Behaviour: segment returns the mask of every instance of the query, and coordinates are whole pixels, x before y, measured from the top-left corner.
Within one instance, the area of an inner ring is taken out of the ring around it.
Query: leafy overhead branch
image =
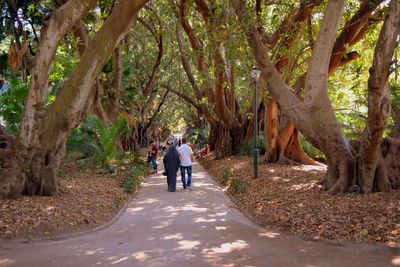
[[[186,95],[182,93],[177,90],[172,89],[169,85],[163,85],[161,86],[175,94],[179,97],[183,99],[194,107],[198,110],[201,111],[201,106],[194,101],[193,100],[193,99]]]

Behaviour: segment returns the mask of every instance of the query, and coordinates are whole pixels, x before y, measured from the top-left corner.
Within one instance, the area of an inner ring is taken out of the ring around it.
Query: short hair
[[[150,140],[149,144],[153,144],[155,142],[151,141]]]
[[[183,144],[187,143],[187,139],[186,138],[182,138],[182,142]]]

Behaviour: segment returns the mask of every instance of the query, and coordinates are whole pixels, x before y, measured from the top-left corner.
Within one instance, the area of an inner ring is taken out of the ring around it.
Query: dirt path
[[[86,235],[58,241],[46,241],[26,243],[10,242],[0,242],[0,266],[105,266],[273,266],[392,266],[400,263],[400,251],[371,245],[334,246],[321,242],[306,241],[277,232],[269,231],[254,224],[234,208],[229,199],[211,179],[200,165],[194,163],[193,191],[183,190],[179,181],[176,193],[167,192],[165,177],[155,174],[147,180],[138,194],[118,220],[108,228]]]

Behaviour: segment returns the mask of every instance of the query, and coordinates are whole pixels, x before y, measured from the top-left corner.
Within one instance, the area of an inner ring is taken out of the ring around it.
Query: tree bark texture
[[[48,93],[48,79],[51,67],[51,63],[54,57],[58,43],[63,36],[70,31],[75,24],[82,18],[97,1],[93,0],[86,1],[70,0],[53,13],[50,18],[44,25],[41,31],[41,36],[33,67],[30,71],[32,77],[24,110],[24,115],[21,123],[20,130],[15,142],[13,151],[10,155],[8,167],[0,169],[0,198],[14,198],[20,195],[24,188],[25,184],[26,174],[32,159],[40,147],[38,131],[40,127],[46,94]]]
[[[38,136],[38,129],[34,127],[26,127],[25,123],[31,125],[33,120],[38,126],[39,119],[37,109],[42,107],[46,90],[37,87],[39,82],[32,81],[29,94],[34,94],[34,96],[29,95],[26,110],[35,109],[27,116],[25,111],[24,120],[16,144],[15,151],[20,155],[22,149],[29,152],[31,156],[23,158],[16,158],[11,161],[11,168],[2,169],[1,178],[8,177],[7,183],[0,181],[0,198],[16,197],[23,191],[26,177],[26,168],[31,162],[32,157],[36,156],[30,171],[35,172],[34,176],[39,178],[41,187],[38,194],[55,195],[59,194],[58,177],[58,172],[61,160],[65,153],[66,140],[69,134],[88,114],[87,108],[95,80],[104,63],[126,32],[133,25],[137,13],[147,0],[121,0],[90,43],[82,56],[81,60],[62,89],[55,101],[43,116],[40,126],[40,145],[35,141],[26,142],[27,138],[24,138],[24,145],[18,140],[22,140],[23,133],[30,132],[32,136]],[[69,1],[58,10],[62,10],[62,20],[55,20],[55,29],[49,31],[48,38],[44,33],[40,45],[47,49],[50,47],[55,51],[59,39],[62,35],[57,33],[60,25],[66,24],[64,34],[74,26],[84,13],[82,6],[89,6],[88,2],[96,1]],[[45,76],[40,81],[46,80],[54,53],[50,56],[37,58],[35,66],[32,72],[32,77],[37,73]],[[46,68],[44,74],[38,70],[43,70],[43,64]],[[70,14],[70,18],[66,19],[65,14]],[[17,167],[23,161],[22,168]],[[71,7],[65,11],[65,6]],[[74,3],[76,6],[68,6]],[[31,90],[39,90],[38,93]],[[21,169],[23,171],[14,171]]]
[[[211,126],[210,133],[209,144],[211,149],[216,148],[218,158],[233,154],[234,150],[242,143],[246,130],[244,117],[239,108],[234,91],[234,67],[228,61],[224,54],[224,45],[217,36],[224,30],[215,22],[213,9],[203,0],[195,0],[196,7],[202,16],[204,21],[208,40],[211,48],[210,51],[206,51],[202,41],[197,36],[193,30],[186,16],[188,1],[181,0],[177,8],[177,16],[184,30],[195,53],[197,71],[200,79],[196,80],[190,69],[190,65],[184,53],[184,45],[178,29],[177,30],[177,37],[183,66],[191,84],[194,90],[195,97],[199,103],[203,102],[204,96],[208,101],[207,105],[201,104],[201,111],[205,116]],[[214,80],[210,76],[210,71],[205,60],[207,59],[207,52],[210,53],[211,64],[213,65],[214,73]],[[242,129],[242,133],[239,135],[237,129]]]
[[[313,160],[302,150],[300,142],[295,142],[290,145],[284,141],[294,140],[299,139],[299,132],[294,127],[292,133],[288,131],[291,127],[287,128],[285,124],[279,123],[281,115],[281,110],[279,105],[274,99],[268,103],[265,118],[267,122],[265,131],[269,146],[266,158],[266,162],[299,162],[305,164],[319,164]],[[336,69],[359,56],[357,52],[351,52],[346,54],[348,47],[353,45],[360,40],[362,36],[366,34],[366,25],[372,13],[383,1],[364,1],[357,12],[353,16],[350,20],[346,22],[344,29],[336,40],[331,54],[328,75],[333,74]],[[290,24],[292,29],[286,29],[286,31],[293,31],[300,22],[306,21],[313,7],[321,4],[321,1],[313,1],[312,3],[302,4]],[[283,74],[283,69],[287,64],[288,59],[284,56],[278,60],[275,66],[279,73]],[[294,87],[296,92],[302,91],[304,87],[305,76],[301,76],[296,83]],[[287,51],[290,47],[294,40],[291,33],[283,42]],[[264,38],[265,42],[277,41],[276,33],[274,38]],[[275,43],[266,43],[271,47],[275,47]],[[286,149],[290,147],[290,151],[280,151],[280,149]],[[282,132],[286,135],[281,137]],[[291,156],[296,155],[296,158]],[[278,32],[283,30],[281,28]]]
[[[323,151],[327,157],[328,168],[326,177],[323,182],[332,194],[337,194],[352,191],[356,185],[365,193],[376,191],[385,191],[398,187],[398,164],[395,150],[398,140],[386,138],[382,143],[382,135],[390,109],[387,98],[389,68],[396,42],[400,29],[400,0],[391,1],[387,16],[379,37],[375,52],[373,65],[370,70],[370,78],[368,83],[369,99],[369,115],[364,135],[357,144],[350,144],[335,118],[327,92],[327,80],[329,73],[329,67],[334,41],[334,37],[338,27],[344,1],[329,1],[322,26],[314,47],[310,65],[305,82],[305,95],[304,104],[297,100],[287,87],[266,55],[267,51],[261,41],[256,28],[250,21],[242,2],[238,0],[230,0],[242,24],[262,75],[268,83],[268,89],[281,105],[282,109],[289,117],[296,127],[300,129],[312,144]]]

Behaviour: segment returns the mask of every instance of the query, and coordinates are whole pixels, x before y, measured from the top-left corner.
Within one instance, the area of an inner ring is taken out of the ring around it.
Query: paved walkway
[[[117,221],[109,227],[90,234],[59,241],[34,242],[25,244],[12,242],[0,243],[0,266],[151,266],[304,266],[394,266],[391,264],[400,264],[400,251],[366,245],[334,246],[321,242],[306,241],[277,232],[269,231],[254,224],[234,208],[229,199],[211,179],[198,163],[194,164],[193,191],[183,190],[180,182],[176,193],[171,193],[166,190],[166,178],[160,174],[151,176],[143,185],[142,189]]]

